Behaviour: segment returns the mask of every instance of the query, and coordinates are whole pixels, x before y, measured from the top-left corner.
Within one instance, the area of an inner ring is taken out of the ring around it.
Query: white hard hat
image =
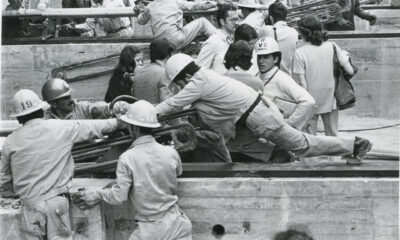
[[[9,116],[12,117],[17,117],[27,115],[36,111],[40,109],[44,109],[50,106],[45,102],[40,99],[36,93],[31,90],[27,89],[20,89],[14,96],[12,101],[13,107],[13,113]]]
[[[167,77],[170,83],[172,83],[175,79],[178,74],[189,64],[194,61],[194,59],[188,55],[181,53],[177,53],[169,58],[166,63],[165,69]]]
[[[273,38],[269,37],[265,37],[258,40],[255,45],[255,51],[256,55],[264,55],[273,53],[278,52],[280,52],[279,46],[277,42]]]
[[[236,6],[244,8],[249,8],[254,9],[252,8],[256,9],[260,8],[264,5],[260,4],[259,0],[239,0],[238,2],[234,3]]]
[[[130,105],[129,104],[127,111],[121,118],[121,120],[129,124],[130,124],[143,127],[152,128],[157,128],[161,126],[157,119],[157,115],[155,109],[155,107],[150,103],[144,100],[140,100]]]

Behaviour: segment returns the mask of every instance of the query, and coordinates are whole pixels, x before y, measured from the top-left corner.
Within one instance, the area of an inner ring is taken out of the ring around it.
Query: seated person
[[[96,23],[101,29],[101,30],[105,32],[106,36],[111,37],[133,37],[133,29],[131,25],[131,20],[127,17],[122,17],[120,18],[87,18],[85,22],[80,24],[68,23],[70,24],[65,25],[68,30],[72,30],[83,33],[95,30]],[[123,0],[93,0],[92,8],[96,8],[100,7],[105,8],[110,8],[125,7]]]
[[[105,102],[109,103],[117,97],[123,95],[131,95],[132,91],[133,84],[134,78],[134,72],[137,65],[143,65],[143,55],[137,47],[131,45],[127,45],[121,52],[118,64],[113,71],[113,73],[109,81],[109,85],[105,97]]]
[[[195,20],[184,26],[183,25],[183,10],[188,10],[193,11],[210,9],[216,7],[216,2],[191,2],[183,0],[154,0],[146,6],[143,4],[139,4],[134,9],[138,15],[137,19],[139,24],[143,25],[150,21],[153,34],[155,39],[160,38],[166,38],[176,50],[180,50],[191,42],[197,35],[204,34],[210,36],[216,32],[216,28],[207,20],[203,17]]]

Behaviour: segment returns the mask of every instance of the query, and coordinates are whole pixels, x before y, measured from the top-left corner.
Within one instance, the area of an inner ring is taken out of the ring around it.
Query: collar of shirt
[[[279,21],[275,23],[274,26],[277,27],[288,26],[286,21]]]
[[[22,125],[24,126],[33,125],[37,123],[38,122],[40,122],[44,119],[40,118],[34,118],[36,119],[32,119],[26,122],[24,122],[26,123]]]
[[[138,145],[154,142],[155,142],[155,138],[153,136],[149,135],[144,135],[146,136],[142,136],[136,139],[132,144],[130,148],[132,148]]]
[[[160,60],[156,60],[155,62],[151,63],[152,64],[158,65],[164,68],[165,68],[165,62]]]
[[[221,38],[221,39],[229,44],[232,44],[233,42],[233,36],[229,34],[223,30],[221,29],[217,29],[220,31],[217,31],[217,33]]]
[[[276,66],[274,67],[270,70],[268,72],[264,73],[261,74],[261,79],[268,79],[273,76],[278,69],[278,67]]]

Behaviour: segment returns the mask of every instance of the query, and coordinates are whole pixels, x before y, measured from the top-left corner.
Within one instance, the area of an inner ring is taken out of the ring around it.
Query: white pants
[[[204,34],[208,36],[208,37],[214,34],[217,30],[208,20],[203,17],[200,18],[195,20],[194,20],[186,25],[179,31],[170,39],[168,39],[173,46],[174,46],[176,50],[179,50],[191,43],[195,37],[201,34]]]
[[[129,239],[130,240],[192,240],[191,230],[192,226],[191,222],[184,212],[180,209],[178,205],[176,205],[170,208],[167,213],[160,219],[156,221],[148,222],[138,221],[137,226],[134,230]]]
[[[339,112],[336,108],[336,110],[332,110],[331,112],[321,114],[317,114],[313,116],[309,122],[307,128],[306,126],[306,130],[309,134],[316,135],[317,133],[317,126],[319,117],[320,115],[323,122],[323,123],[325,131],[325,135],[328,136],[337,136],[338,134],[338,118]]]

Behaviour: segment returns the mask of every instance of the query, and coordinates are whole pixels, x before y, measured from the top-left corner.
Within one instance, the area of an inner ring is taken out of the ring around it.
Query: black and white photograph
[[[399,240],[400,72],[400,0],[1,0],[0,133],[0,238],[11,240],[361,240]]]

